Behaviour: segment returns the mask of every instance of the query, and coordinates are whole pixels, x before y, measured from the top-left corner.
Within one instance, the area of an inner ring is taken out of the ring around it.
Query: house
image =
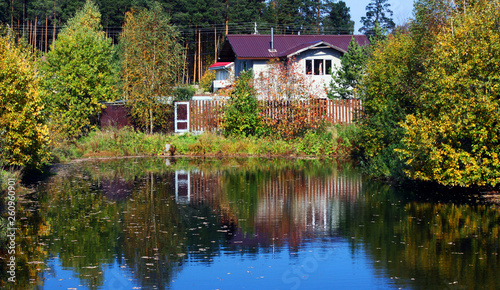
[[[321,96],[326,98],[325,86],[331,84],[331,70],[341,65],[340,59],[347,52],[350,41],[353,37],[360,45],[369,45],[368,38],[364,35],[274,35],[270,35],[253,34],[249,35],[228,35],[219,54],[218,62],[208,68],[216,71],[216,79],[214,83],[214,88],[218,89],[231,83],[232,78],[239,75],[244,70],[253,69],[256,76],[267,70],[269,61],[275,59],[286,61],[292,59],[296,62],[299,72],[305,75],[314,85],[316,89],[323,91]]]

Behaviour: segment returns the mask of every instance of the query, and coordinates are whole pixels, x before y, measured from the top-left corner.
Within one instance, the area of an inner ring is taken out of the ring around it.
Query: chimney
[[[274,48],[274,30],[272,26],[271,28],[271,39],[269,52],[276,52],[276,50]]]

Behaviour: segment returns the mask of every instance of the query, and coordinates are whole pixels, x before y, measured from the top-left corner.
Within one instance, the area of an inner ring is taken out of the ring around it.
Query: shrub
[[[207,70],[203,75],[201,79],[199,84],[201,88],[202,88],[204,92],[210,92],[212,87],[212,84],[215,79],[216,75],[215,71],[211,70]]]
[[[234,86],[227,92],[229,99],[223,109],[222,126],[223,127],[225,136],[245,136],[258,135],[260,131],[261,127],[260,109],[253,86],[253,74],[252,70],[241,73]]]
[[[422,104],[422,110],[406,117],[402,126],[405,130],[403,141],[404,146],[398,151],[409,167],[405,172],[410,178],[435,181],[448,186],[495,186],[500,184],[500,141],[499,137],[500,127],[500,106],[498,81],[500,80],[500,35],[498,31],[498,19],[500,19],[500,1],[479,0],[467,7],[467,13],[458,13],[453,18],[453,23],[439,34],[433,51],[424,64],[426,69],[425,80],[421,88],[420,100]]]
[[[193,96],[196,92],[196,90],[194,87],[187,85],[182,85],[177,87],[176,87],[174,91],[174,101],[187,101],[191,100]]]
[[[287,64],[277,61],[270,61],[268,70],[260,73],[255,82],[258,94],[263,98],[262,103],[262,107],[260,111],[262,123],[262,132],[270,136],[286,139],[291,139],[303,136],[308,130],[320,128],[322,123],[317,106],[320,105],[315,101],[318,92],[313,83],[304,76],[300,68],[298,63],[291,59]]]

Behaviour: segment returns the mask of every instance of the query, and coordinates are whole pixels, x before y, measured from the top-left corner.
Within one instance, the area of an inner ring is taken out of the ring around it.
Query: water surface
[[[61,289],[389,289],[499,289],[499,235],[500,213],[497,208],[471,196],[452,197],[440,193],[405,190],[368,180],[351,163],[313,160],[215,159],[176,159],[143,158],[82,162],[59,166],[55,174],[37,186],[34,193],[25,197],[19,217],[17,269],[18,288]]]

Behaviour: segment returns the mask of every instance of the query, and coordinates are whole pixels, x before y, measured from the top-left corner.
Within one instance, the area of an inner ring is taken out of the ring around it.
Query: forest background
[[[309,0],[304,1],[280,0],[269,1],[255,0],[205,0],[191,1],[183,0],[165,1],[137,0],[133,1],[119,0],[95,0],[101,14],[101,24],[107,36],[117,45],[125,18],[125,13],[135,7],[149,8],[156,2],[160,3],[169,16],[171,24],[176,26],[181,33],[180,38],[185,49],[185,62],[182,74],[182,81],[187,84],[199,82],[206,67],[214,63],[217,53],[227,34],[269,33],[272,26],[277,34],[353,34],[355,25],[350,15],[350,9],[344,1],[325,0],[321,1]],[[27,35],[28,42],[43,52],[50,50],[50,45],[56,40],[57,35],[70,18],[85,4],[85,0],[25,0],[21,1],[7,0],[0,0],[0,22],[8,24],[20,35]]]

